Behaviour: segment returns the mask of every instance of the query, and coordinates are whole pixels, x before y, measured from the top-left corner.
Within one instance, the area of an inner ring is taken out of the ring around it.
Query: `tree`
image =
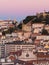
[[[48,35],[48,31],[44,29],[43,29],[41,34],[44,35]]]
[[[36,16],[27,16],[23,21],[24,24],[26,24],[30,21],[34,19]]]
[[[15,28],[10,28],[8,29],[9,33],[10,33],[14,32]]]
[[[20,29],[22,29],[22,23],[20,23],[17,28]]]
[[[3,30],[2,35],[5,35],[5,31],[4,32]]]
[[[47,15],[45,19],[47,25],[48,23],[49,25],[49,15]]]
[[[15,28],[10,28],[6,31],[3,31],[2,33],[3,35],[8,34],[10,34],[15,31]]]

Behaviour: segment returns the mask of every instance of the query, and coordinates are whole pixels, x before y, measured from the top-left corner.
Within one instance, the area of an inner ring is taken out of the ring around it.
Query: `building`
[[[19,60],[26,61],[32,60],[36,60],[37,59],[36,55],[33,54],[33,50],[35,47],[35,45],[29,44],[25,44],[22,42],[17,42],[19,43],[15,42],[17,43],[7,43],[5,44],[6,52],[7,57],[10,55],[8,54],[15,53],[13,54],[17,56],[17,52],[19,54],[21,52],[22,49],[22,52],[20,56],[18,56]],[[22,43],[22,44],[21,45],[21,43]],[[18,52],[19,50],[19,53]],[[34,56],[33,57],[33,55],[34,55]]]
[[[33,26],[31,27],[36,28],[41,28],[45,25],[42,23],[35,23],[31,25]]]
[[[14,65],[14,62],[4,62],[6,63],[1,63],[1,65]]]
[[[4,58],[5,56],[5,44],[1,43],[0,44],[0,58]]]
[[[22,30],[24,31],[28,31],[28,32],[32,30],[32,24],[30,20],[27,24],[22,24]]]
[[[17,42],[13,42],[5,43],[5,52],[6,56],[8,56],[10,52],[16,52],[16,51],[21,49],[19,45],[20,44],[24,43],[20,41],[15,41]]]
[[[37,38],[35,39],[42,40],[49,40],[49,36],[45,35],[40,35],[35,37]]]

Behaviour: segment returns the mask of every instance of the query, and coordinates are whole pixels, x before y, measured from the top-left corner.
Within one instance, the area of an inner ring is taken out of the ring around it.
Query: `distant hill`
[[[42,23],[49,24],[49,12],[46,12],[42,13],[37,14],[39,15],[31,16],[27,16],[23,21],[24,24],[26,24],[30,21],[32,21],[34,23]]]
[[[32,16],[28,16],[22,21],[24,22],[21,22],[18,26],[19,30],[20,29],[22,28],[22,24],[26,24],[31,21],[33,23],[40,23],[49,24],[49,12],[42,12],[44,13],[40,13]]]
[[[38,16],[27,16],[23,21],[24,24],[26,24],[30,21],[37,17]]]

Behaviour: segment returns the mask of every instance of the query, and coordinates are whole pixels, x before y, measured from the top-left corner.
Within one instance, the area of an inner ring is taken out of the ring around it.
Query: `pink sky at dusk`
[[[27,16],[28,15],[32,15],[36,13],[36,12],[40,12],[45,11],[43,10],[49,11],[49,0],[0,0],[0,19],[4,19],[9,18],[13,19],[16,18],[17,20],[21,20]]]

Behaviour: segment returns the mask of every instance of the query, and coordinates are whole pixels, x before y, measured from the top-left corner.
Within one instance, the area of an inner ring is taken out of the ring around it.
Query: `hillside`
[[[49,12],[43,12],[45,13],[40,13],[32,16],[28,16],[22,21],[24,22],[22,22],[18,25],[18,29],[22,29],[22,24],[26,24],[31,21],[33,23],[43,23],[47,25],[48,23],[49,25]]]

